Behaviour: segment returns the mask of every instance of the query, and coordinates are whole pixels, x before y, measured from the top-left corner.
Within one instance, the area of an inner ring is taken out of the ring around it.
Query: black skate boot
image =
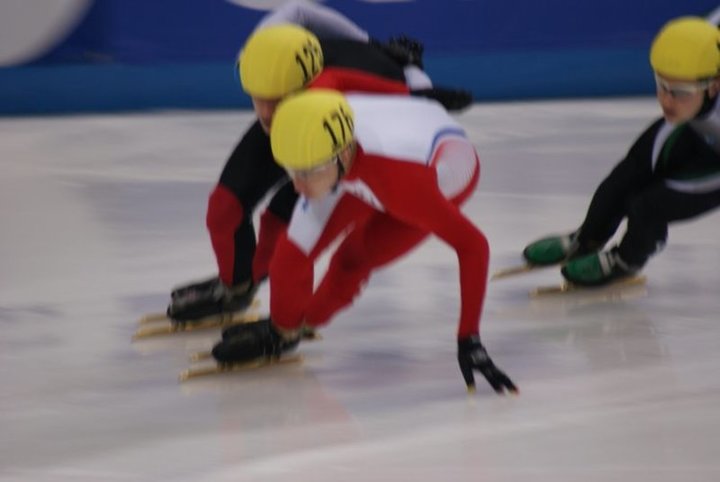
[[[200,281],[191,282],[191,283],[173,288],[171,292],[171,298],[173,302],[178,301],[187,296],[193,296],[192,292],[204,292],[211,288],[220,281],[217,276],[212,276],[214,277]]]
[[[213,347],[212,354],[218,363],[225,364],[242,363],[263,358],[278,358],[283,354],[293,350],[298,346],[300,339],[299,335],[288,337],[282,335],[273,327],[271,319],[267,318],[256,322],[236,326],[232,336],[225,337]]]
[[[247,323],[241,323],[225,328],[222,332],[221,336],[223,341],[226,341],[234,337],[246,329]],[[309,327],[303,326],[300,330],[299,335],[301,339],[310,340],[317,340],[321,338],[315,329]]]
[[[174,299],[168,307],[167,316],[177,322],[187,322],[194,321],[211,316],[242,311],[250,306],[258,287],[249,281],[234,287],[228,287],[218,279],[213,282],[207,282],[202,289],[197,289],[186,292],[184,296]]]
[[[178,301],[188,296],[193,296],[197,297],[201,293],[206,292],[214,287],[220,280],[216,275],[212,277],[201,281],[196,281],[183,285],[174,287],[170,293],[170,298],[173,302]]]

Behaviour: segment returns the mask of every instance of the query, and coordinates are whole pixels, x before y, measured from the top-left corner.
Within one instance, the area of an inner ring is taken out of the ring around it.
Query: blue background
[[[666,20],[684,14],[705,15],[719,4],[714,0],[605,0],[597,3],[584,0],[503,1],[499,0],[425,0],[386,4],[344,0],[323,3],[343,13],[380,40],[402,33],[421,39],[425,45],[425,67],[437,85],[450,85],[470,89],[479,101],[561,97],[646,95],[654,91],[647,53],[653,36]],[[228,108],[249,107],[249,100],[240,89],[234,69],[235,55],[249,33],[265,12],[239,7],[223,0],[96,0],[76,29],[44,55],[24,65],[0,69],[0,114],[37,114],[170,108]]]

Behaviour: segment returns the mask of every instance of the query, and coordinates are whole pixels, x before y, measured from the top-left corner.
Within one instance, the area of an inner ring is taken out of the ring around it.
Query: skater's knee
[[[651,192],[647,192],[633,198],[629,201],[627,215],[629,221],[640,221],[644,224],[665,225],[667,224],[663,203]]]

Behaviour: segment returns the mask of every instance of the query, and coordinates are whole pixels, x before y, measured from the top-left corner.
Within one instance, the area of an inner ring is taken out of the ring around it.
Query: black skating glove
[[[506,391],[517,395],[518,389],[505,373],[495,366],[481,342],[478,336],[473,336],[458,340],[458,360],[461,372],[469,391],[474,391],[475,387],[474,374],[474,370],[478,371],[485,377],[497,394],[504,394]]]
[[[401,66],[415,65],[423,70],[423,62],[422,58],[424,50],[424,45],[420,42],[404,35],[396,37],[392,37],[386,42],[382,42],[371,38],[370,43],[381,50],[394,61]]]
[[[424,97],[436,100],[448,111],[462,111],[471,105],[473,101],[473,96],[471,92],[460,89],[452,89],[440,87],[431,87],[433,88],[413,90],[409,92],[413,96]]]
[[[240,363],[254,360],[260,358],[268,358],[277,357],[286,352],[296,348],[300,340],[299,336],[289,338],[282,335],[274,328],[271,319],[267,318],[259,321],[235,326],[231,336],[226,336],[212,349],[212,355],[220,363]]]

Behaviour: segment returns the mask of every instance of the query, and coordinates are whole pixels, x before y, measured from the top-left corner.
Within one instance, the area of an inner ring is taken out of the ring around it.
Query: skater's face
[[[296,192],[308,199],[318,199],[324,197],[335,189],[342,176],[349,171],[354,162],[356,154],[356,147],[355,142],[352,142],[330,160],[313,168],[305,170],[287,170],[289,176],[293,183]]]
[[[666,120],[672,123],[680,123],[688,121],[694,118],[700,111],[703,105],[706,91],[712,98],[718,93],[718,84],[717,80],[709,80],[697,81],[667,77],[656,74],[655,76],[658,100]]]
[[[339,155],[328,162],[307,170],[288,170],[288,174],[292,181],[296,192],[308,199],[318,199],[328,194],[334,187],[338,181],[339,177]]]
[[[253,97],[252,100],[254,111],[264,131],[268,134],[270,133],[270,128],[273,116],[278,105],[282,99],[281,98],[275,99],[265,99]]]

